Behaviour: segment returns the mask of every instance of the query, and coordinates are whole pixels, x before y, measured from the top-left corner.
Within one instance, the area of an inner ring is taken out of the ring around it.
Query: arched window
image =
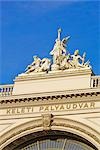
[[[50,138],[38,140],[20,149],[23,150],[94,150],[93,148],[86,144],[79,141],[65,138],[59,137],[60,138],[54,137],[56,138],[48,137]]]
[[[63,139],[57,138],[59,139],[49,139],[51,138],[48,139],[37,141],[36,142],[29,145],[21,149],[22,150],[92,150],[94,149],[89,146],[81,142],[73,140],[67,139]]]
[[[94,143],[90,143],[87,139],[85,139],[82,137],[75,134],[63,131],[53,130],[49,130],[51,131],[41,131],[29,134],[29,135],[24,136],[21,138],[13,142],[3,149],[4,150],[9,150],[7,149],[12,150],[99,150],[92,144]]]

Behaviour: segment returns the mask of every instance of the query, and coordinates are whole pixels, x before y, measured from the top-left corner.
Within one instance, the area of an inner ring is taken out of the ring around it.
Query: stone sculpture
[[[27,69],[26,67],[26,72],[24,73],[29,73],[35,71],[33,72],[38,72],[40,68],[41,60],[39,57],[35,56],[33,56],[34,60],[32,63],[33,64],[28,65]]]
[[[70,62],[73,68],[81,68],[88,67],[89,66],[89,62],[84,63],[86,62],[85,61],[86,53],[83,54],[83,56],[82,58],[79,54],[79,50],[75,50],[74,55],[71,56],[72,60],[71,62]],[[81,64],[80,62],[81,60]]]
[[[67,43],[70,37],[71,36],[64,37],[61,41],[61,29],[58,29],[58,36],[56,40],[55,39],[55,43],[53,49],[51,50],[50,55],[52,55],[53,59],[53,61],[49,60],[51,59],[45,58],[41,59],[37,56],[33,56],[34,60],[32,63],[33,64],[28,65],[28,68],[27,66],[25,74],[30,74],[31,72],[35,73],[40,72],[44,72],[48,73],[48,71],[54,71],[70,69],[74,69],[90,67],[89,62],[90,61],[85,62],[86,53],[83,54],[83,56],[79,55],[79,50],[75,50],[74,54],[72,56],[67,50]]]
[[[51,67],[51,70],[59,70],[60,68],[60,64],[61,66],[62,61],[65,57],[67,52],[66,51],[66,44],[68,40],[70,37],[69,36],[64,38],[63,38],[62,42],[60,38],[61,30],[60,28],[58,31],[58,39],[57,37],[56,42],[53,49],[50,53],[51,56],[52,54],[53,58],[53,63]]]
[[[51,62],[50,59],[46,58],[43,58],[41,62],[41,63],[40,67],[39,72],[45,72],[43,71],[48,72],[50,69]]]
[[[33,64],[28,65],[27,69],[26,67],[26,72],[24,73],[28,74],[32,72],[36,73],[37,72],[44,72],[44,71],[48,72],[50,67],[50,60],[47,58],[43,58],[42,60],[38,57],[37,56],[33,56],[34,60],[32,63]]]
[[[46,130],[50,130],[51,129],[51,125],[53,121],[53,115],[51,114],[44,114],[42,115],[43,129]]]

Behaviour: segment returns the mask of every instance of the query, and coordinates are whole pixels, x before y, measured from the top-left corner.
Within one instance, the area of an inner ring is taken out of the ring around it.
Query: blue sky
[[[37,55],[41,58],[46,57],[51,58],[49,53],[53,47],[55,40],[57,36],[57,31],[60,26],[62,29],[62,37],[70,35],[71,37],[68,43],[68,50],[72,55],[75,49],[79,49],[81,56],[85,51],[87,60],[89,59],[92,66],[95,74],[100,74],[100,14],[100,1],[92,0],[74,0],[70,1],[66,0],[61,0],[57,1],[57,0],[52,1],[46,0],[47,1],[42,1],[37,0],[37,1],[32,0],[28,1],[12,0],[13,1],[7,0],[1,0],[0,5],[1,9],[0,10],[0,46],[0,84],[8,84],[13,83],[13,80],[18,74],[23,73],[27,65],[31,63],[33,59],[31,58],[35,55]]]

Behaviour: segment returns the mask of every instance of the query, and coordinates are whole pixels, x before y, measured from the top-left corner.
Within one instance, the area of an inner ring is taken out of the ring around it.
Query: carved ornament
[[[53,118],[52,114],[43,114],[42,116],[43,128],[45,130],[50,130],[51,129],[51,125],[53,121],[53,120],[52,116]]]

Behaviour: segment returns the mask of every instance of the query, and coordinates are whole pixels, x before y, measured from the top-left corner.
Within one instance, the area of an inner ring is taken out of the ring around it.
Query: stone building
[[[13,85],[0,85],[0,150],[100,150],[100,77],[93,74],[89,61],[85,62],[85,52],[82,57],[79,54],[79,50],[75,50],[73,55],[67,52],[67,43],[70,37],[66,37],[61,40],[60,38],[61,30],[60,28],[58,31],[58,36],[52,51],[49,53],[53,56],[53,60],[46,58],[41,59],[37,56],[33,56],[34,60],[26,69],[24,73],[18,75],[15,79]]]

